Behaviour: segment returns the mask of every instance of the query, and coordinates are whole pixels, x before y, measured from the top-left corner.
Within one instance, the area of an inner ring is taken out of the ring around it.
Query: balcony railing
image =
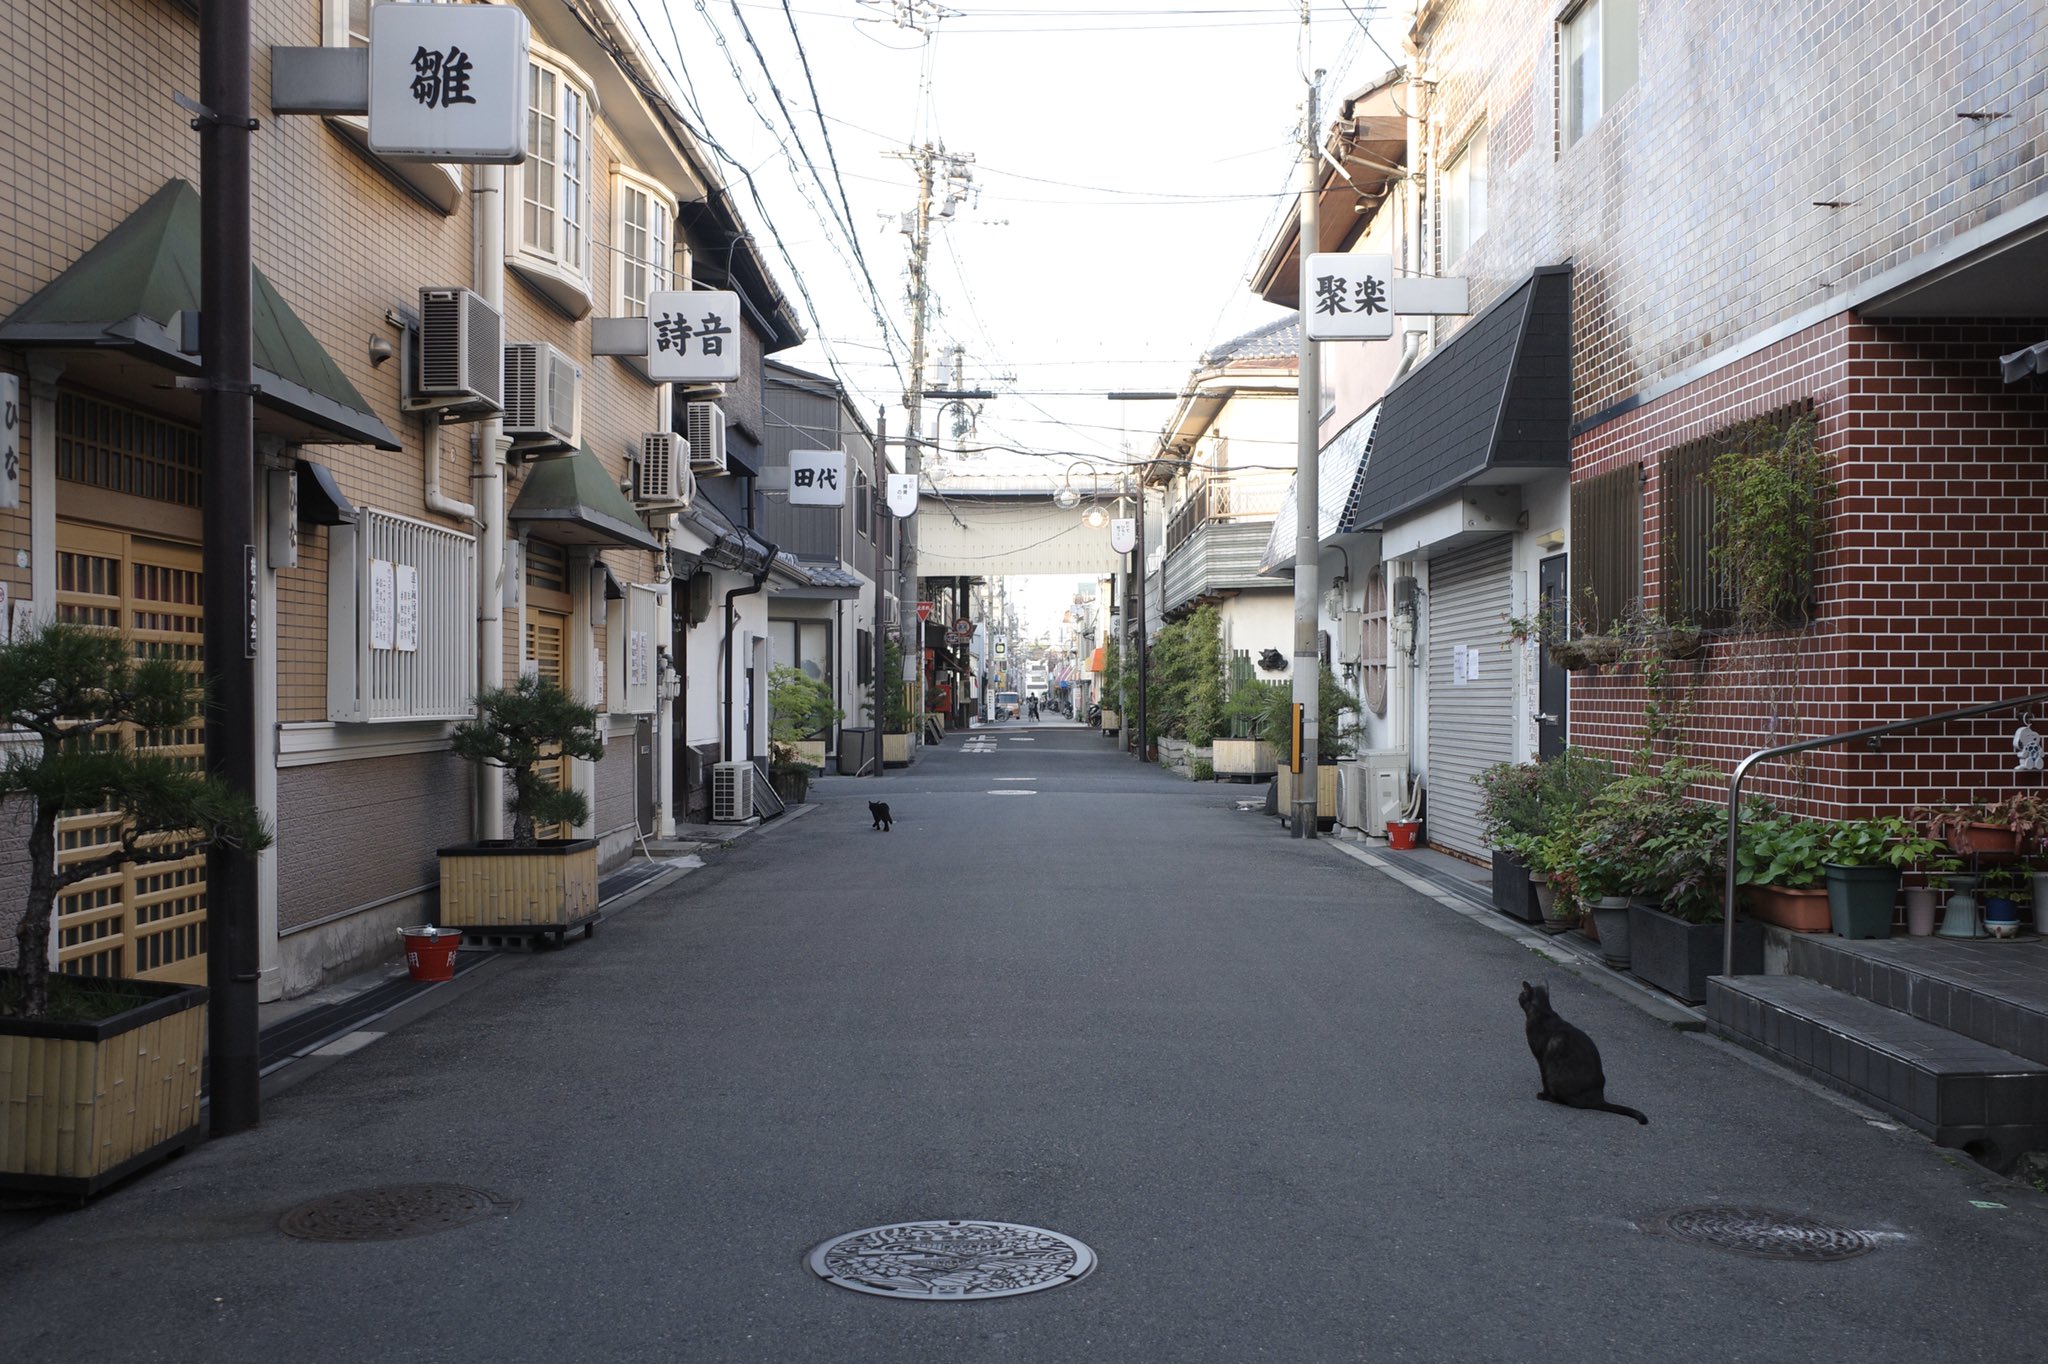
[[[1170,557],[1207,521],[1269,520],[1276,515],[1286,490],[1284,482],[1266,479],[1238,480],[1227,477],[1208,478],[1196,485],[1189,499],[1169,516],[1165,534],[1165,551]]]

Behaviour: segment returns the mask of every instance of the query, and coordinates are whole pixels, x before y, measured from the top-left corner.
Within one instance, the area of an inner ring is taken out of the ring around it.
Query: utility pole
[[[1291,837],[1316,838],[1317,775],[1320,717],[1318,713],[1321,669],[1318,641],[1319,555],[1319,346],[1308,335],[1307,258],[1319,247],[1317,206],[1319,141],[1319,108],[1316,82],[1323,73],[1315,72],[1308,85],[1303,144],[1302,192],[1298,224],[1300,310],[1298,375],[1297,536],[1294,572],[1294,639],[1292,693],[1300,718],[1293,757],[1294,786],[1290,814]]]
[[[936,212],[948,220],[971,184],[971,155],[950,154],[928,142],[914,150],[889,155],[914,162],[918,180],[918,202],[908,230],[911,240],[908,295],[911,308],[910,384],[902,399],[907,414],[906,473],[915,478],[921,478],[921,405],[923,396],[930,295],[927,269],[936,184],[943,178],[945,194]],[[915,713],[922,713],[924,701],[923,630],[915,612],[919,596],[916,517],[904,521],[901,560],[903,589],[899,601],[899,614],[906,647],[905,660],[915,658]]]
[[[886,506],[888,471],[886,425],[886,405],[878,410],[874,450],[875,466],[871,489],[871,539],[874,556],[874,601],[871,648],[870,708],[873,775],[878,778],[884,774],[883,739],[886,698],[885,685],[886,634],[884,618],[884,580],[883,565],[885,518],[890,515]]]

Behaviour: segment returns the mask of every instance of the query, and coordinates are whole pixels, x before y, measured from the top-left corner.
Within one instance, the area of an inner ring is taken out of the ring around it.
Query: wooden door
[[[570,622],[570,601],[564,585],[556,586],[549,580],[547,559],[539,555],[533,555],[526,590],[525,653],[542,679],[560,687],[567,687],[567,646]],[[540,774],[551,779],[558,788],[566,788],[572,781],[571,758],[557,754],[550,763],[542,763]],[[574,831],[558,824],[536,826],[536,838],[568,838]]]

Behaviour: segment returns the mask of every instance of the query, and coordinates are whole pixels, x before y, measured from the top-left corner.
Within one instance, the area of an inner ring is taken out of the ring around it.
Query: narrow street
[[[1236,803],[1262,788],[1185,781],[1122,757],[1102,735],[1051,716],[958,734],[881,780],[821,780],[807,809],[751,835],[562,950],[501,961],[445,987],[446,1004],[270,1096],[260,1130],[204,1146],[75,1212],[0,1217],[7,1355],[24,1360],[519,1360],[886,1361],[2015,1360],[2038,1358],[2048,1202],[1694,1033],[1680,1032],[1502,935]],[[823,1283],[805,1262],[820,1242],[881,1223],[991,1218],[1078,1238],[1100,1257],[1091,1276],[1050,1291],[972,1303],[893,1302]],[[415,1239],[331,1245],[281,1234],[279,1217],[308,1200],[355,1187],[421,1183],[469,1184],[506,1202],[497,1216]],[[1705,1204],[1775,1209],[1875,1236],[1870,1253],[1825,1264],[1752,1259],[1653,1232],[1660,1214]],[[1523,979],[1548,983],[1560,1012],[1600,1042],[1612,1100],[1645,1110],[1651,1124],[1542,1104],[1515,997]],[[894,830],[873,830],[864,801],[890,803]]]

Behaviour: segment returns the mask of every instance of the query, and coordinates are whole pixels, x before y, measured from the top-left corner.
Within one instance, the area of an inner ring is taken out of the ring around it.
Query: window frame
[[[462,167],[458,164],[390,160],[371,151],[368,142],[368,118],[363,115],[329,115],[324,118],[331,129],[373,165],[402,188],[444,216],[452,215],[461,203],[463,184]],[[367,45],[367,27],[359,33],[354,24],[354,0],[324,0],[321,18],[321,46],[345,48]],[[387,0],[396,3],[425,3],[429,0]],[[364,4],[365,24],[369,6]]]
[[[579,319],[593,311],[596,214],[591,182],[598,103],[593,82],[578,66],[536,42],[530,49],[528,101],[529,149],[525,162],[505,168],[506,264],[567,315]],[[540,241],[538,212],[546,213],[546,241]],[[548,198],[535,198],[537,183],[544,176]],[[566,117],[573,108],[578,118]]]
[[[1582,0],[1560,12],[1557,22],[1557,117],[1560,149],[1573,147],[1594,129],[1636,83],[1640,74],[1640,0]],[[1584,93],[1584,65],[1577,67],[1580,79],[1575,80],[1574,47],[1586,38],[1591,40],[1591,98],[1574,100]]]
[[[1442,272],[1452,271],[1487,230],[1487,191],[1490,179],[1490,128],[1482,121],[1466,138],[1446,163],[1439,183],[1443,209],[1439,249]]]
[[[630,167],[620,166],[613,171],[614,276],[611,293],[617,317],[646,316],[648,295],[654,291],[678,289],[675,254],[678,207],[674,196],[658,181]],[[663,221],[659,230],[633,222],[628,205],[636,196],[653,215],[657,212]],[[634,272],[645,272],[645,286],[637,298],[629,291],[628,276]],[[650,255],[639,255],[632,236],[648,234]]]

